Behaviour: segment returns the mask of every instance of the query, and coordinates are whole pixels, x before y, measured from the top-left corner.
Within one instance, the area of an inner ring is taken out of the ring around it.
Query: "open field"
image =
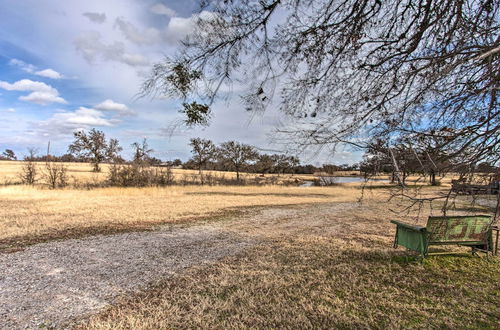
[[[52,190],[42,186],[5,185],[0,188],[0,261],[4,266],[0,278],[8,288],[0,296],[10,306],[2,312],[12,325],[30,321],[29,327],[59,325],[84,329],[233,328],[476,328],[494,329],[500,322],[499,258],[474,258],[464,248],[444,247],[460,254],[430,257],[422,263],[415,262],[412,253],[392,249],[394,227],[388,221],[395,218],[423,225],[428,214],[440,214],[440,202],[404,213],[396,213],[407,205],[407,201],[395,198],[388,202],[390,184],[374,181],[362,189],[363,183],[340,184],[328,187],[297,187],[277,185],[221,186],[176,185],[167,187],[78,189],[74,187]],[[483,197],[489,206],[471,205],[467,196],[462,196],[449,214],[491,213],[495,196]],[[106,172],[93,174],[87,164],[68,164],[70,174],[79,182],[104,180]],[[445,192],[451,177],[446,177],[441,187],[429,187],[413,178],[411,182],[422,185],[422,195],[429,196]],[[14,177],[21,164],[13,162],[1,163],[2,178]],[[176,170],[175,176],[196,175],[196,171]]]
[[[105,181],[109,172],[110,164],[101,164],[101,172],[92,172],[92,165],[88,163],[55,163],[58,164],[64,164],[67,168],[67,173],[70,185],[75,185],[92,184],[97,185]],[[24,161],[0,161],[0,184],[8,185],[9,184],[17,184],[21,183],[20,175]],[[267,174],[263,177],[257,173],[241,173],[242,179],[259,182],[263,181],[267,178],[276,178],[278,182],[288,181],[292,183],[298,180],[313,180],[316,176],[303,174],[296,175],[284,174],[286,175]],[[172,171],[174,176],[174,180],[179,183],[184,179],[196,180],[199,175],[198,170],[180,169],[174,168]],[[218,177],[222,177],[226,179],[236,179],[236,172],[203,171],[204,174],[214,175]],[[45,163],[41,162],[36,163],[38,171],[39,177],[43,176]],[[345,173],[339,171],[339,175],[344,175]]]
[[[327,204],[319,204],[314,207],[263,211],[256,221],[235,220],[219,224],[228,230],[247,235],[261,243],[235,256],[230,256],[221,262],[212,265],[195,267],[184,273],[163,281],[137,295],[125,296],[114,306],[80,324],[80,329],[231,328],[376,328],[381,329],[420,328],[472,328],[495,329],[500,322],[499,260],[474,257],[464,254],[431,257],[422,263],[412,262],[411,254],[402,249],[392,250],[394,227],[388,222],[391,217],[386,204],[370,202],[362,206],[333,208]],[[466,249],[452,249],[456,252],[466,252]]]
[[[160,188],[103,188],[88,190],[67,189],[59,190],[43,189],[25,186],[0,187],[0,244],[3,248],[23,245],[34,242],[59,238],[84,236],[97,233],[109,233],[128,230],[150,229],[156,225],[183,222],[193,218],[205,217],[243,207],[336,202],[354,202],[360,197],[360,190],[355,187],[344,186],[340,187],[312,187],[250,186],[243,187],[233,186],[175,186]],[[380,196],[382,192],[378,191],[372,196]]]
[[[191,186],[177,185],[165,187],[137,188],[123,188],[113,187],[86,189],[77,189],[74,185],[64,189],[50,190],[40,184],[34,187],[19,185],[7,185],[0,188],[0,249],[10,249],[34,243],[53,239],[85,236],[101,233],[110,233],[135,230],[148,230],[158,225],[183,222],[196,218],[213,216],[221,213],[233,212],[237,209],[258,206],[303,204],[335,202],[355,202],[361,197],[361,183],[351,183],[328,187],[287,187],[278,185],[242,186]],[[106,178],[108,167],[104,164],[102,173],[92,173],[90,164],[80,163],[68,163],[69,174],[75,182],[102,182]],[[6,182],[15,182],[23,162],[0,162],[0,177]],[[375,181],[367,186],[375,189],[368,189],[365,197],[386,200],[388,182]],[[174,169],[174,175],[179,178],[186,175],[197,176],[197,171],[190,170]],[[432,195],[434,191],[446,189],[449,178],[441,187],[426,188]],[[215,175],[235,175],[230,172],[214,172]],[[301,179],[311,179],[313,176],[302,176]]]
[[[109,172],[110,164],[101,164],[102,171],[97,173],[92,171],[92,165],[87,163],[56,163],[63,164],[67,167],[67,173],[69,180],[69,185],[82,185],[89,184],[97,185],[105,181]],[[288,174],[281,175],[273,174],[266,174],[264,177],[257,173],[241,173],[242,179],[252,182],[261,183],[271,182],[292,184],[303,181],[312,181],[319,175],[330,175],[325,173],[307,174],[296,174],[292,175]],[[18,184],[21,183],[20,174],[22,169],[23,161],[0,161],[0,185]],[[198,180],[199,174],[197,170],[182,169],[174,168],[172,170],[175,182],[180,183],[185,179],[193,181]],[[236,172],[204,171],[204,173],[218,177],[222,177],[226,179],[236,179]],[[452,173],[442,177],[437,178],[443,186],[447,186],[451,184],[451,180],[458,177]],[[358,171],[337,171],[332,176],[345,176],[349,177],[363,175]],[[413,175],[406,178],[409,184],[415,183],[420,184],[426,184],[426,179]],[[44,170],[44,162],[38,162],[37,165],[39,177],[43,176]],[[371,177],[377,179],[390,179],[390,176],[386,174],[381,174]],[[40,180],[41,184],[44,181]]]
[[[499,259],[473,257],[463,248],[445,247],[441,250],[462,254],[429,257],[422,263],[415,262],[412,254],[401,249],[392,249],[394,229],[388,220],[397,216],[387,210],[397,206],[367,199],[363,204],[339,202],[251,208],[242,213],[226,213],[206,220],[160,228],[156,230],[51,242],[0,255],[0,287],[4,285],[8,290],[0,290],[0,316],[5,315],[7,324],[34,327],[76,327],[86,329],[230,328],[457,328],[494,328],[499,321]],[[397,217],[415,223],[416,213]],[[419,218],[421,223],[428,214],[436,212],[426,208]]]

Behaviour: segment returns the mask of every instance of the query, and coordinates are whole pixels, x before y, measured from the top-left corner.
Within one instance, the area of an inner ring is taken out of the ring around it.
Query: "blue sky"
[[[218,143],[233,139],[265,149],[280,149],[268,143],[269,134],[284,119],[275,111],[271,110],[262,115],[251,118],[243,107],[236,92],[226,100],[215,105],[213,122],[209,127],[189,130],[177,130],[170,137],[169,128],[181,119],[176,101],[170,100],[136,99],[136,95],[152,64],[161,60],[165,55],[174,54],[179,42],[190,30],[198,8],[195,0],[160,1],[156,0],[74,0],[70,1],[50,0],[0,0],[0,150],[11,148],[21,157],[29,146],[44,151],[49,140],[54,154],[64,154],[75,130],[94,128],[102,130],[110,137],[118,138],[124,149],[124,157],[131,157],[130,144],[146,137],[155,151],[155,155],[163,159],[181,158],[186,161],[190,156],[188,142],[191,137],[211,138]],[[334,156],[324,156],[320,158],[302,157],[304,162],[351,163],[360,159],[360,154],[340,149]]]

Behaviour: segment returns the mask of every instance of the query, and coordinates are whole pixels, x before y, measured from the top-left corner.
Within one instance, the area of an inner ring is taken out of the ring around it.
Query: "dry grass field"
[[[99,183],[106,179],[109,167],[105,164],[101,173],[92,173],[90,164],[82,163],[66,163],[71,183],[68,188],[52,190],[41,184],[32,187],[18,184],[22,162],[1,161],[0,166],[0,182],[11,183],[0,187],[0,249],[10,249],[46,240],[92,235],[98,233],[110,233],[135,230],[148,230],[158,225],[185,222],[191,219],[218,215],[225,212],[234,212],[238,209],[259,206],[341,202],[355,202],[361,197],[360,183],[345,184],[329,187],[298,187],[275,185],[245,186],[189,186],[177,185],[165,187],[135,188],[123,188],[113,187],[86,189],[81,189],[83,183]],[[178,181],[184,176],[197,176],[199,172],[191,170],[174,169],[174,175]],[[382,200],[387,197],[385,189],[368,189],[369,197]],[[234,176],[232,172],[211,172],[215,175]],[[292,176],[300,180],[310,180],[314,176]],[[375,187],[382,188],[388,184],[385,182],[374,182]],[[280,176],[280,180],[293,178],[289,176]],[[258,176],[253,173],[247,176]]]
[[[66,163],[70,183],[67,188],[52,190],[42,183],[33,187],[21,185],[19,176],[23,162],[17,161],[0,161],[0,182],[5,183],[0,188],[0,249],[10,249],[33,243],[54,239],[85,236],[100,233],[109,233],[134,230],[146,230],[162,224],[185,222],[190,219],[217,215],[226,212],[235,212],[236,208],[260,206],[355,201],[360,197],[359,185],[351,184],[327,188],[313,187],[287,187],[278,185],[240,186],[190,186],[176,185],[167,187],[133,188],[108,187],[104,188],[83,189],[85,183],[93,183],[97,186],[105,180],[108,174],[109,166],[104,164],[100,173],[91,172],[91,164],[81,163]],[[196,177],[199,172],[191,170],[174,169],[174,178],[179,181],[186,176]],[[207,172],[218,176],[234,177],[236,173],[228,172]],[[293,176],[293,180],[313,179],[313,176]],[[291,180],[292,176],[283,174],[279,180]],[[39,173],[43,173],[43,163],[38,163]],[[259,177],[255,174],[243,174],[248,177]]]
[[[388,182],[373,182],[365,189],[363,203],[357,203],[362,194],[361,183],[342,184],[329,187],[297,187],[277,185],[241,186],[206,186],[176,185],[167,187],[78,189],[74,186],[53,190],[43,186],[3,185],[0,190],[0,253],[13,252],[27,245],[45,241],[129,231],[153,230],[162,225],[182,224],[190,226],[202,219],[220,226],[230,233],[247,236],[259,244],[239,254],[209,265],[196,266],[172,278],[161,280],[142,292],[124,296],[112,306],[100,313],[68,326],[89,329],[228,328],[473,328],[495,329],[500,323],[499,258],[484,259],[464,254],[432,257],[421,263],[415,262],[410,252],[392,249],[394,229],[389,220],[393,218],[405,219],[413,223],[424,223],[427,215],[440,213],[438,204],[405,214],[390,212],[403,208],[406,202],[396,198],[388,202]],[[105,179],[107,168],[97,174],[90,172],[89,164],[67,164],[74,182],[99,182]],[[15,183],[20,162],[0,162],[0,181]],[[458,203],[454,214],[492,212],[486,207],[469,205],[465,199]],[[452,178],[445,177],[440,187],[423,187],[422,194],[431,195],[445,191]],[[271,213],[258,222],[244,220],[249,214],[269,209]],[[196,175],[196,171],[175,170],[175,176]],[[410,178],[408,182],[426,185],[415,178]]]
[[[67,168],[67,174],[70,185],[76,185],[90,183],[96,185],[103,182],[108,176],[110,164],[101,164],[101,172],[92,172],[92,165],[87,163],[63,163]],[[20,175],[23,161],[0,161],[0,185],[19,184],[21,183]],[[281,175],[267,174],[265,178],[274,177],[279,178],[278,182],[281,181],[308,180],[314,180],[314,175],[288,175],[290,174]],[[196,177],[200,174],[196,170],[178,169],[172,169],[175,181],[180,182],[184,177],[191,178]],[[214,175],[228,179],[236,179],[236,172],[203,171],[205,174]],[[242,173],[242,178],[249,180],[263,180],[259,174],[251,173]],[[36,165],[39,178],[43,177],[45,163],[39,161]],[[351,175],[351,172],[347,173],[339,172],[339,175]]]
[[[347,186],[337,187],[314,187],[248,186],[243,187],[235,186],[175,186],[160,188],[101,188],[89,190],[68,189],[54,190],[17,185],[0,188],[0,247],[5,249],[52,239],[85,236],[91,234],[150,229],[156,225],[184,222],[194,218],[207,217],[245,207],[355,201],[360,197],[360,188]],[[381,194],[378,190],[374,196]]]
[[[497,329],[500,322],[499,258],[474,258],[464,249],[455,249],[459,254],[444,255],[427,258],[423,263],[415,262],[411,254],[403,249],[392,250],[394,230],[388,219],[396,216],[387,210],[395,205],[371,201],[362,205],[333,212],[322,204],[274,217],[274,221],[258,223],[236,222],[226,224],[231,230],[259,239],[261,243],[237,256],[209,266],[199,266],[171,279],[165,280],[137,295],[125,296],[115,305],[79,324],[80,329],[134,329],[207,328],[223,329],[234,328],[314,328],[345,329],[349,328],[370,329],[434,328],[451,329],[467,328],[476,329]],[[426,209],[420,220],[433,211]],[[415,219],[411,216],[406,219],[414,223]]]

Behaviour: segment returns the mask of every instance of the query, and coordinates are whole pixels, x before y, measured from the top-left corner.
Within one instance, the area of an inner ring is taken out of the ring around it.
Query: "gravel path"
[[[32,246],[18,252],[0,254],[0,329],[33,329],[43,327],[60,327],[72,320],[92,314],[113,303],[118,296],[144,289],[148,285],[179,272],[187,267],[215,261],[229,255],[234,255],[262,239],[304,231],[337,232],[341,229],[336,221],[332,221],[332,216],[344,210],[352,208],[354,204],[344,203],[320,204],[305,207],[297,206],[265,208],[231,220],[194,225],[187,227],[165,227],[156,231],[119,234],[45,243]]]
[[[214,261],[228,255],[237,253],[250,245],[251,241],[208,226],[196,226],[196,227],[122,234],[52,242],[36,245],[16,253],[0,254],[0,328],[4,329],[55,327],[76,317],[80,317],[96,311],[106,306],[117,296],[124,293],[138,290],[163,277],[171,275],[189,266]]]

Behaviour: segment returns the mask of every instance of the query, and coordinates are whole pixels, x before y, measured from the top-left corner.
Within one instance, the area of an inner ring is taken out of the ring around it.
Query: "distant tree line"
[[[297,157],[289,155],[260,153],[255,147],[235,141],[229,141],[216,145],[212,140],[197,138],[190,139],[190,144],[192,156],[188,161],[184,162],[180,159],[164,160],[152,156],[154,150],[150,148],[147,139],[130,144],[133,151],[133,159],[128,161],[119,154],[123,150],[117,139],[108,139],[102,131],[91,129],[92,130],[74,132],[74,140],[68,147],[68,152],[59,156],[48,153],[44,155],[38,155],[36,149],[31,148],[24,160],[32,162],[70,162],[91,163],[93,171],[100,172],[102,163],[117,164],[131,164],[151,166],[182,167],[188,169],[196,169],[201,175],[203,170],[232,171],[236,172],[238,181],[242,172],[259,173],[263,176],[267,174],[313,174],[317,172],[332,174],[337,171],[353,171],[359,168],[357,164],[351,165],[346,164],[340,165],[326,164],[320,167],[310,164],[302,165]],[[10,149],[6,149],[0,156],[0,160],[17,160],[15,153]]]
[[[396,144],[389,146],[387,142],[379,139],[372,142],[369,146],[359,166],[360,171],[367,176],[383,173],[391,175],[391,181],[405,186],[407,178],[411,175],[417,175],[428,179],[430,185],[438,185],[440,181],[436,178],[443,177],[448,173],[459,174],[459,180],[472,179],[473,174],[485,174],[500,173],[500,168],[493,163],[484,161],[479,163],[469,162],[466,157],[459,157],[449,158],[449,151],[441,147],[441,143],[433,138],[421,138],[417,140],[400,139]]]
[[[320,172],[331,174],[337,171],[355,171],[359,168],[358,164],[350,165],[346,164],[340,165],[326,164],[320,167],[315,166],[311,164],[302,165],[297,157],[284,154],[274,154],[260,153],[255,147],[235,141],[229,141],[222,143],[218,146],[208,139],[193,138],[190,142],[192,158],[183,164],[183,168],[198,170],[201,176],[203,170],[230,171],[236,172],[238,181],[241,172],[254,173],[258,173],[264,176],[267,174],[312,174]]]
[[[392,182],[404,186],[409,176],[415,174],[428,179],[430,185],[439,185],[439,178],[451,172],[460,175],[459,180],[472,180],[474,174],[482,174],[478,176],[487,181],[500,176],[500,168],[493,163],[483,162],[478,164],[470,163],[459,158],[449,158],[447,150],[440,147],[440,143],[432,138],[413,140],[400,139],[397,143],[390,146],[386,141],[379,139],[372,141],[361,163],[352,165],[346,164],[340,165],[326,164],[319,167],[310,164],[302,165],[297,157],[284,154],[272,154],[262,153],[253,146],[235,141],[228,141],[217,145],[209,139],[191,138],[190,144],[192,157],[184,163],[179,159],[164,161],[151,155],[154,151],[145,138],[139,142],[134,142],[130,146],[133,150],[133,158],[127,162],[119,153],[123,150],[117,139],[108,139],[102,131],[92,129],[88,131],[79,131],[74,133],[74,140],[68,147],[68,153],[58,156],[48,154],[40,156],[34,148],[28,149],[19,177],[24,184],[33,185],[40,181],[54,189],[68,185],[67,167],[62,162],[84,162],[91,163],[93,172],[99,172],[103,163],[111,164],[106,184],[116,186],[161,186],[173,184],[174,177],[171,168],[178,167],[197,170],[199,175],[186,181],[186,184],[213,184],[217,182],[225,184],[245,184],[245,178],[241,178],[241,173],[258,173],[262,178],[269,174],[279,175],[288,174],[319,174],[334,175],[339,171],[359,171],[368,177],[380,174],[391,175]],[[203,171],[236,171],[236,179],[225,179]],[[13,150],[7,148],[0,156],[0,160],[18,160]],[[40,162],[46,163],[41,167],[35,163]]]
[[[323,173],[332,175],[339,171],[360,171],[367,176],[379,174],[391,174],[392,181],[404,185],[408,176],[415,174],[427,176],[431,185],[439,185],[439,177],[451,172],[464,174],[471,173],[490,173],[500,171],[494,164],[484,162],[477,164],[465,162],[461,163],[459,159],[449,159],[447,150],[441,147],[442,143],[433,139],[406,140],[402,139],[390,147],[381,139],[372,141],[360,164],[344,164],[340,165],[326,164],[319,167],[309,164],[301,164],[298,158],[290,155],[261,153],[253,146],[235,141],[228,141],[217,145],[209,139],[191,138],[190,143],[192,157],[184,163],[179,159],[165,161],[151,155],[155,151],[150,148],[147,139],[130,144],[133,151],[133,160],[127,161],[119,154],[123,150],[117,139],[108,139],[102,131],[92,129],[86,132],[80,131],[74,133],[74,141],[68,146],[68,152],[60,156],[50,155],[37,155],[35,149],[29,149],[29,154],[23,159],[32,162],[90,162],[94,171],[99,172],[101,163],[119,164],[123,165],[179,167],[198,170],[203,181],[203,170],[234,171],[239,181],[241,172],[265,174],[306,174]],[[7,148],[0,156],[0,160],[18,160],[13,150]]]

